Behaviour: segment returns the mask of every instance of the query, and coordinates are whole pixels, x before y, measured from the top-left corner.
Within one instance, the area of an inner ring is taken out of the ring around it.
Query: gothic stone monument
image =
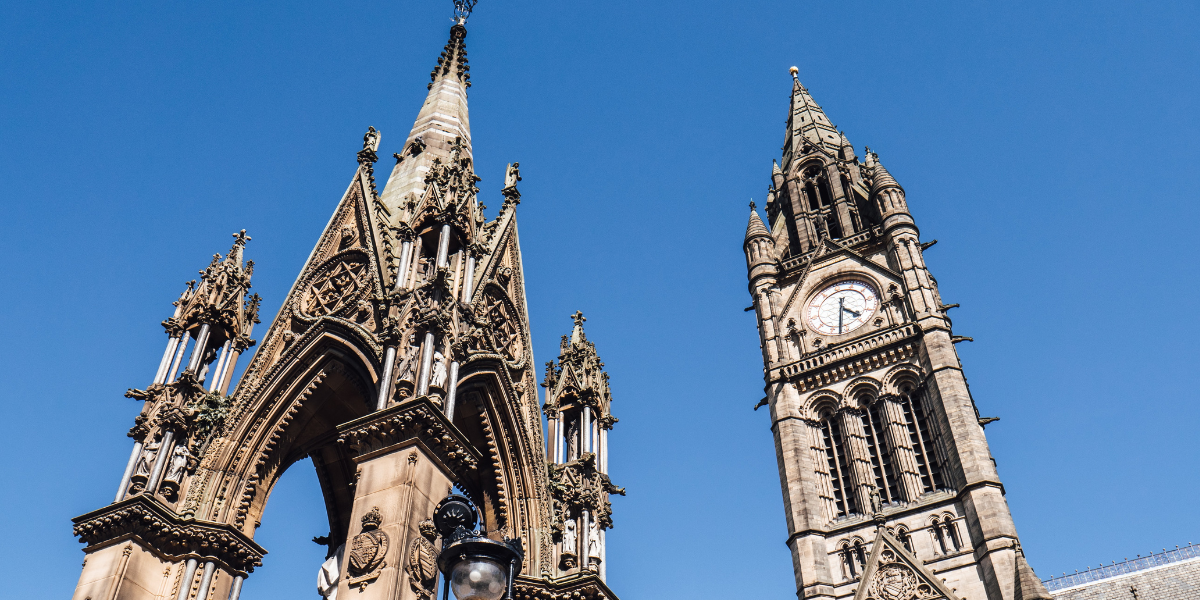
[[[386,187],[377,194],[374,171],[381,135],[369,129],[348,187],[242,377],[230,391],[237,358],[257,342],[249,337],[258,318],[259,297],[247,295],[254,264],[242,259],[248,236],[240,232],[229,255],[214,257],[198,284],[190,283],[164,325],[170,341],[151,385],[127,393],[145,404],[131,431],[133,450],[113,503],[73,520],[87,555],[74,600],[235,599],[266,551],[253,540],[272,488],[289,465],[310,456],[317,471],[329,517],[329,557],[321,571],[323,594],[362,600],[424,600],[438,597],[434,539],[429,522],[435,506],[455,485],[478,505],[489,537],[520,538],[526,551],[514,588],[518,599],[616,599],[605,583],[605,530],[612,525],[609,493],[624,493],[607,476],[607,432],[613,425],[608,379],[578,315],[558,361],[547,365],[545,380],[551,436],[543,433],[516,221],[518,164],[508,166],[499,216],[488,221],[477,196],[467,105],[470,84],[464,12],[460,15],[431,75],[427,98],[399,152]]]

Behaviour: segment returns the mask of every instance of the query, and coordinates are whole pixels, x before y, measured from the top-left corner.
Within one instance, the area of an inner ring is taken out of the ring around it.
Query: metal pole
[[[452,361],[449,369],[448,380],[449,389],[447,393],[447,398],[445,408],[445,413],[449,421],[453,422],[456,397],[456,393],[459,365],[458,361]]]
[[[238,600],[239,598],[244,578],[243,576],[237,574],[234,578],[228,598],[228,600]]]
[[[122,477],[114,502],[118,502],[123,499],[126,493],[132,473],[143,448],[143,443],[139,441],[134,444],[133,450]]]
[[[197,593],[196,600],[206,600],[211,582],[215,569],[215,564],[209,560],[204,567],[203,574],[201,580],[200,587]]]
[[[187,560],[187,565],[183,579],[182,578],[176,600],[185,600],[190,594],[191,585],[199,562],[194,557]]]
[[[145,491],[152,496],[155,492],[163,469],[169,455],[173,450],[173,431],[168,431],[164,433],[154,465],[150,479],[147,483]]]
[[[385,349],[385,358],[379,384],[376,410],[381,410],[385,408],[388,400],[392,378],[392,373],[394,366],[396,351],[395,347],[390,346]]]

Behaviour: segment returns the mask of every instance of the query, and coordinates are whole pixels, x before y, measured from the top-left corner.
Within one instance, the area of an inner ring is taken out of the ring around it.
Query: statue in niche
[[[191,455],[185,443],[177,443],[174,448],[169,458],[166,475],[163,480],[178,483],[182,480]]]
[[[577,420],[573,420],[568,430],[568,445],[567,462],[579,459],[579,446],[580,434],[579,421]]]
[[[434,388],[441,390],[446,390],[445,386],[447,378],[447,369],[444,355],[439,351],[434,352],[432,371],[430,385]]]
[[[336,600],[338,585],[340,578],[340,570],[344,555],[345,545],[343,542],[337,549],[321,566],[318,573],[318,577],[317,590],[320,596],[328,600]]]
[[[135,470],[131,478],[132,484],[131,491],[136,492],[143,489],[149,478],[159,450],[161,445],[159,442],[151,442],[144,445],[136,465]]]
[[[416,369],[419,352],[419,346],[414,335],[410,335],[407,353],[400,367],[399,372],[398,381],[406,381],[410,383],[414,383],[416,379]]]
[[[588,557],[590,566],[598,565],[600,561],[600,538],[599,527],[595,515],[589,515],[588,534],[587,540],[588,548]]]
[[[562,536],[562,553],[565,555],[569,554],[573,556],[576,552],[578,540],[577,539],[577,527],[575,519],[569,517],[564,524],[564,530]]]
[[[209,372],[212,363],[215,361],[217,353],[217,348],[214,347],[207,350],[201,363],[202,367],[198,376],[198,381],[202,383],[204,382]]]

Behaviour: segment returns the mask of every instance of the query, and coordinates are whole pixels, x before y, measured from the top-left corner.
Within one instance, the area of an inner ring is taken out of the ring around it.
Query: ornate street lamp
[[[478,521],[476,508],[467,497],[451,493],[436,507],[433,519],[436,528],[443,539],[442,549],[436,560],[446,582],[442,600],[449,600],[449,590],[459,600],[512,600],[513,584],[516,572],[523,562],[523,545],[520,538],[501,542],[487,538],[477,527]]]

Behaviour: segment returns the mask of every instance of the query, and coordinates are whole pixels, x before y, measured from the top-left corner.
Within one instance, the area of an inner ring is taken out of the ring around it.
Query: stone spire
[[[791,100],[791,108],[788,119],[787,136],[784,146],[784,170],[790,172],[791,161],[810,153],[818,146],[835,157],[841,148],[841,135],[798,79],[798,68],[793,66],[790,70],[794,81]]]
[[[425,179],[436,158],[444,164],[449,162],[456,138],[462,140],[461,151],[468,159],[471,155],[471,137],[468,114],[467,91],[471,84],[465,44],[466,29],[461,21],[450,28],[450,38],[431,73],[427,97],[419,112],[402,151],[395,155],[397,161],[381,197],[385,206],[395,215],[405,213],[407,203],[418,201],[425,188]]]
[[[770,237],[770,233],[756,211],[752,202],[751,205],[751,211],[745,238],[747,242],[752,239],[764,236]]]

